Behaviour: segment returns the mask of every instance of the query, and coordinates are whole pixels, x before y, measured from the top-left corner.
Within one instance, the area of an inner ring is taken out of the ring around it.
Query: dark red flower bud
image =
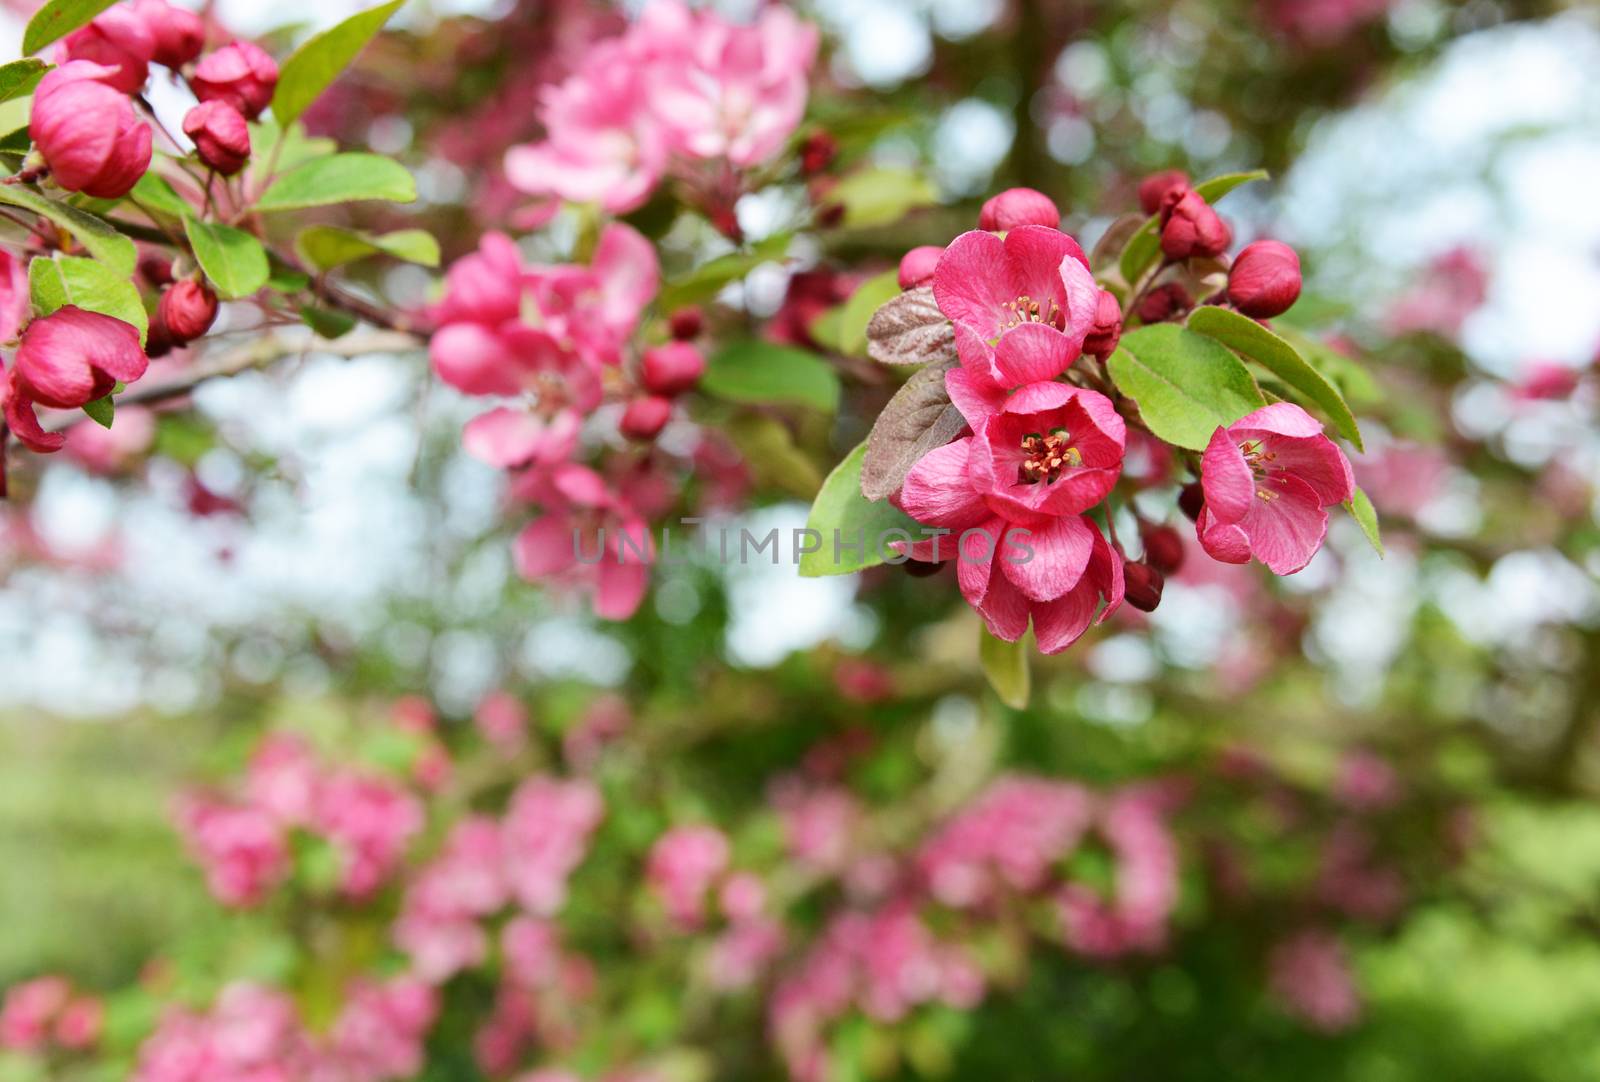
[[[706,361],[698,348],[688,342],[673,342],[646,350],[642,359],[641,370],[642,384],[654,395],[670,397],[692,389],[698,382],[706,369]]]
[[[1168,193],[1174,190],[1183,191],[1189,188],[1189,177],[1181,170],[1167,170],[1148,175],[1138,184],[1138,198],[1143,212],[1148,215],[1153,215],[1159,212]]]
[[[172,272],[172,259],[158,252],[146,251],[140,254],[137,265],[138,273],[150,284],[157,287],[170,284],[174,280]]]
[[[236,41],[207,55],[199,62],[190,81],[191,88],[201,101],[226,101],[248,119],[256,119],[270,104],[279,74],[277,63],[262,49],[247,41]]]
[[[646,396],[633,400],[627,407],[619,424],[620,432],[629,438],[644,442],[653,441],[667,423],[672,411],[672,403],[668,399],[657,396]]]
[[[1170,526],[1162,524],[1142,524],[1140,534],[1144,549],[1144,562],[1164,575],[1174,575],[1182,566],[1185,553],[1183,542],[1178,532]]]
[[[242,114],[227,102],[216,100],[200,103],[188,112],[183,122],[183,131],[195,142],[196,152],[201,161],[224,176],[230,176],[240,171],[251,156],[251,148],[247,122]]]
[[[175,7],[163,0],[136,0],[130,7],[149,30],[154,40],[154,49],[151,60],[175,70],[197,58],[202,50],[205,36],[204,22],[193,12]]]
[[[1094,322],[1083,344],[1083,352],[1102,360],[1109,356],[1117,347],[1122,329],[1120,304],[1112,293],[1102,289],[1098,296]]]
[[[914,560],[908,560],[900,566],[910,577],[919,578],[930,577],[940,572],[948,561],[934,562]]]
[[[1170,282],[1157,287],[1149,292],[1140,302],[1136,313],[1143,323],[1148,324],[1164,322],[1185,315],[1193,306],[1193,299],[1180,283]]]
[[[1197,520],[1200,513],[1204,506],[1204,495],[1201,483],[1197,481],[1184,486],[1181,490],[1178,499],[1178,505],[1181,511],[1192,521]]]
[[[1033,224],[1059,229],[1060,213],[1053,201],[1044,194],[1033,189],[1019,187],[1003,191],[987,200],[980,210],[979,229],[993,231],[1007,231],[1024,225]]]
[[[201,282],[186,279],[176,283],[164,292],[158,305],[158,314],[173,342],[182,345],[202,336],[214,322],[218,309],[218,301],[215,293]]]
[[[671,336],[676,340],[685,341],[697,338],[701,334],[704,324],[703,315],[699,306],[690,306],[676,310],[669,319],[669,328]]]
[[[800,150],[800,165],[802,173],[807,176],[813,176],[826,170],[834,161],[838,152],[838,143],[831,133],[824,130],[818,130],[809,135],[804,141]]]
[[[1165,195],[1160,212],[1160,242],[1162,250],[1169,259],[1180,261],[1195,257],[1214,257],[1225,251],[1232,239],[1231,230],[1200,194],[1190,189],[1174,190]]]
[[[1257,319],[1266,319],[1282,314],[1294,304],[1301,292],[1302,278],[1298,255],[1290,246],[1274,240],[1260,240],[1247,245],[1235,258],[1230,271],[1227,290],[1228,300],[1242,313]]]
[[[1164,577],[1161,572],[1143,562],[1129,562],[1124,566],[1125,596],[1129,604],[1144,612],[1153,612],[1160,603],[1164,585]]]
[[[158,311],[149,318],[145,349],[148,359],[157,359],[170,353],[175,345]]]

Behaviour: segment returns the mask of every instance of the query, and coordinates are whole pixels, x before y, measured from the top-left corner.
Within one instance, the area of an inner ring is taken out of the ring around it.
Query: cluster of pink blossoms
[[[1014,642],[1032,626],[1041,652],[1057,653],[1116,610],[1124,598],[1147,612],[1159,602],[1162,578],[1182,563],[1182,544],[1168,527],[1141,523],[1146,559],[1129,564],[1114,537],[1108,541],[1089,514],[1118,486],[1132,439],[1105,380],[1075,365],[1084,354],[1104,362],[1121,340],[1124,314],[1116,296],[1098,286],[1080,245],[1059,229],[1060,214],[1046,195],[1012,188],[985,203],[977,230],[963,234],[946,248],[920,247],[906,254],[899,269],[902,289],[931,286],[931,298],[951,323],[959,364],[945,373],[946,391],[969,433],[917,460],[891,500],[935,536],[903,547],[915,561],[956,561],[959,588],[996,637]],[[1193,499],[1199,545],[1215,559],[1236,564],[1256,558],[1280,575],[1303,569],[1322,543],[1329,507],[1350,500],[1354,486],[1349,461],[1316,420],[1297,405],[1276,402],[1215,431]],[[1165,267],[1221,258],[1233,232],[1181,173],[1161,173],[1140,183],[1140,204],[1153,218]],[[1225,287],[1213,299],[1256,319],[1278,316],[1295,302],[1300,292],[1299,258],[1287,245],[1265,239],[1247,246],[1233,259]],[[1180,283],[1148,284],[1127,313],[1147,324],[1183,317],[1194,305]]]
[[[100,1037],[104,1016],[104,1005],[98,997],[77,992],[65,977],[43,976],[10,987],[0,1003],[0,1048],[12,1052],[38,1055],[57,1050],[80,1052],[94,1046]]]
[[[323,769],[302,740],[284,733],[266,738],[254,754],[242,792],[236,799],[203,792],[188,793],[177,803],[177,820],[191,854],[202,865],[210,892],[224,905],[243,907],[259,904],[291,872],[290,837],[297,829],[324,840],[337,856],[339,892],[352,899],[367,899],[395,874],[410,841],[423,827],[422,803],[401,785],[386,777],[345,767]]]
[[[405,976],[384,982],[358,981],[347,992],[345,1002],[326,1035],[309,1033],[291,997],[274,989],[244,983],[227,986],[207,1014],[178,1009],[170,1010],[141,1048],[133,1082],[384,1082],[414,1077],[424,1064],[423,1042],[439,1011],[438,996],[432,986]]]
[[[807,75],[818,49],[818,32],[779,4],[764,8],[751,25],[734,24],[712,10],[694,10],[676,0],[654,0],[624,34],[589,48],[579,69],[561,83],[545,91],[539,114],[547,132],[544,142],[513,148],[506,157],[507,176],[518,189],[536,196],[580,203],[598,202],[609,213],[625,213],[640,207],[669,172],[702,191],[708,203],[729,214],[740,183],[729,169],[746,169],[765,163],[777,153],[803,117],[808,90]],[[722,163],[722,170],[707,168],[705,163]]]

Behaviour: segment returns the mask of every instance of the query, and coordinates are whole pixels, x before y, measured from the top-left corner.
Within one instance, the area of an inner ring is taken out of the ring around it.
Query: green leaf
[[[440,259],[439,245],[430,233],[420,229],[410,229],[375,235],[324,225],[317,225],[302,231],[296,241],[296,248],[304,260],[319,270],[328,270],[375,255],[384,254],[406,261],[432,267],[438,266]]]
[[[68,256],[57,256],[53,258],[36,257],[29,265],[30,296],[39,316],[47,315],[67,305],[117,318],[135,326],[143,343],[148,327],[148,318],[137,289],[128,277],[95,260]]]
[[[857,356],[866,356],[867,326],[878,308],[901,293],[897,270],[890,270],[867,280],[861,284],[844,304],[839,324],[837,341],[841,352]]]
[[[889,225],[899,221],[912,210],[938,203],[937,191],[929,180],[917,171],[898,168],[875,168],[853,173],[843,178],[828,196],[828,201],[840,203],[844,207],[843,226],[852,228]]]
[[[364,153],[347,153],[312,159],[281,175],[264,193],[254,209],[264,212],[272,212],[366,200],[380,200],[408,203],[416,200],[415,180],[404,167],[392,159],[381,155]]]
[[[1123,251],[1119,264],[1124,281],[1131,286],[1155,263],[1160,254],[1158,228],[1158,216],[1150,216],[1134,234]],[[1195,190],[1212,205],[1236,188],[1246,183],[1270,178],[1264,169],[1247,172],[1220,175],[1195,185]]]
[[[1291,344],[1254,320],[1230,309],[1209,305],[1195,309],[1187,321],[1191,329],[1215,339],[1247,358],[1257,362],[1323,411],[1331,421],[1336,432],[1353,443],[1361,451],[1363,446],[1357,422],[1339,391],[1301,356]]]
[[[806,500],[814,499],[824,479],[816,465],[795,443],[794,437],[787,426],[777,418],[766,414],[747,412],[735,416],[722,427],[753,471],[758,484],[783,490]]]
[[[269,265],[265,249],[254,236],[233,227],[203,222],[188,216],[185,220],[186,233],[201,268],[223,299],[238,299],[251,296],[265,285],[269,276]]]
[[[360,12],[309,39],[283,63],[272,103],[273,115],[279,124],[287,124],[300,117],[315,100],[350,64],[405,0],[391,0],[391,2]]]
[[[807,528],[821,535],[820,550],[801,555],[798,572],[805,578],[849,573],[886,562],[884,557],[894,555],[887,545],[894,540],[916,541],[924,537],[922,525],[886,502],[870,502],[861,494],[860,475],[867,447],[863,441],[828,476],[817,495],[807,519]]]
[[[115,407],[113,397],[109,394],[104,397],[85,404],[82,408],[85,414],[106,429],[112,428],[114,419]]]
[[[1362,530],[1370,544],[1381,558],[1386,554],[1382,541],[1377,513],[1370,499],[1364,491],[1358,487],[1354,489],[1352,499],[1344,504]]]
[[[30,187],[19,185],[0,185],[0,203],[28,210],[69,231],[90,254],[122,274],[132,275],[138,256],[133,242],[100,218],[76,207],[46,197]]]
[[[50,69],[51,65],[41,60],[29,58],[10,62],[0,67],[0,102],[9,101],[30,94],[44,74]]]
[[[30,55],[67,34],[87,24],[116,0],[50,0],[33,15],[25,29],[21,51],[25,55]]]
[[[800,405],[831,413],[837,408],[841,386],[836,371],[813,352],[757,340],[746,340],[729,343],[712,356],[700,384],[702,390],[729,401],[751,404]]]
[[[767,262],[780,260],[786,255],[791,238],[789,233],[780,233],[763,239],[746,252],[731,252],[708,261],[681,279],[664,286],[656,301],[659,311],[670,313],[679,308],[711,299],[730,283],[742,278],[757,266]]]
[[[181,221],[186,215],[193,213],[193,208],[178,193],[169,181],[152,171],[148,171],[137,181],[129,196],[142,207],[159,212],[175,220]]]
[[[266,287],[282,293],[295,293],[305,289],[310,285],[310,276],[269,253],[269,276]]]
[[[1026,709],[1031,693],[1031,677],[1028,653],[1028,635],[1024,636],[1015,642],[1007,642],[994,636],[986,627],[980,627],[979,658],[985,677],[1003,704],[1014,709]]]
[[[259,186],[272,176],[312,160],[331,156],[338,152],[338,143],[331,138],[307,136],[303,125],[298,122],[282,127],[270,120],[263,119],[249,124],[250,143],[254,152],[248,170],[248,177]]]
[[[1203,450],[1217,427],[1225,427],[1266,403],[1247,368],[1232,352],[1215,340],[1173,324],[1159,324],[1126,333],[1109,362],[1109,370],[1119,389],[1138,404],[1143,421],[1158,438],[1187,449]]]
[[[1384,401],[1383,391],[1367,367],[1312,335],[1280,323],[1274,328],[1278,334],[1296,348],[1299,353],[1323,375],[1337,386],[1346,400],[1360,406],[1374,406]]]
[[[307,305],[299,309],[303,322],[323,338],[330,340],[338,338],[352,330],[356,324],[356,320],[347,314]]]

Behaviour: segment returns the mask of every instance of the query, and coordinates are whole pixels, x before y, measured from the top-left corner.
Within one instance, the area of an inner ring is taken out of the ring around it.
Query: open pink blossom
[[[522,258],[514,241],[504,233],[491,230],[480,238],[478,250],[454,261],[445,274],[445,293],[434,314],[439,325],[466,322],[495,326],[519,318],[524,270]]]
[[[649,565],[654,559],[654,543],[644,518],[598,474],[584,466],[568,463],[548,471],[531,471],[520,478],[519,494],[542,505],[545,513],[522,530],[514,544],[514,560],[519,573],[528,580],[554,579],[591,592],[595,614],[605,619],[626,620],[639,606],[649,585]]]
[[[817,28],[796,18],[787,8],[775,5],[764,8],[752,25],[735,24],[712,10],[693,11],[675,0],[667,0],[649,6],[630,36],[671,43],[659,62],[651,65],[650,106],[663,125],[673,150],[700,159],[724,159],[741,168],[758,164],[774,156],[802,120],[808,93],[807,74],[815,59],[818,43]]]
[[[1254,556],[1276,574],[1287,575],[1303,569],[1320,547],[1328,527],[1326,508],[1351,499],[1354,485],[1350,463],[1341,449],[1323,434],[1322,425],[1300,407],[1289,403],[1276,403],[1250,413],[1232,425],[1215,431],[1202,460],[1202,482],[1205,504],[1196,523],[1200,544],[1216,560],[1242,564]]]
[[[542,325],[558,340],[595,365],[616,366],[622,362],[622,348],[637,329],[642,312],[655,297],[661,279],[654,245],[635,229],[619,222],[603,228],[590,264],[532,268],[526,277]]]
[[[660,898],[672,922],[680,928],[691,929],[698,927],[704,919],[704,903],[707,892],[728,867],[730,856],[730,845],[725,835],[715,827],[703,825],[676,827],[661,835],[653,845],[647,862],[646,877],[652,889]]]
[[[498,468],[519,468],[530,464],[547,466],[568,460],[576,447],[582,417],[573,409],[561,409],[548,417],[532,411],[501,407],[472,419],[463,431],[463,446],[472,456]]]
[[[934,297],[942,313],[953,321],[962,366],[994,386],[1005,388],[1056,377],[1076,360],[1095,321],[1099,291],[1080,245],[1070,236],[1043,225],[1023,225],[1009,231],[1003,239],[982,229],[957,236],[940,260],[933,279]]]
[[[430,358],[438,376],[466,394],[509,396],[535,394],[541,409],[548,417],[567,407],[585,413],[598,405],[601,397],[599,377],[590,363],[555,339],[548,331],[513,320],[493,329],[476,323],[456,323],[440,328],[430,341]]]

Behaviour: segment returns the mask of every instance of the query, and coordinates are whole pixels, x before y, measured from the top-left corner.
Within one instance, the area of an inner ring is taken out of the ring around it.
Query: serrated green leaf
[[[87,24],[96,16],[110,6],[116,0],[50,0],[30,18],[23,36],[22,53],[29,56],[71,32]]]
[[[305,261],[319,270],[328,270],[375,255],[384,255],[430,267],[438,266],[440,258],[439,245],[430,233],[420,229],[402,230],[376,235],[318,224],[302,231],[296,241],[296,249]]]
[[[310,160],[280,175],[261,197],[254,209],[263,212],[275,212],[367,200],[380,200],[403,203],[415,202],[416,190],[414,178],[402,165],[387,156],[365,153],[344,153]]]
[[[1369,543],[1381,558],[1385,556],[1385,550],[1382,542],[1379,523],[1376,511],[1370,499],[1362,489],[1358,487],[1354,489],[1352,499],[1344,504],[1362,530]]]
[[[37,257],[29,265],[30,297],[38,315],[47,315],[67,305],[113,317],[133,325],[138,330],[142,344],[148,328],[148,318],[137,289],[128,277],[95,260],[68,256],[57,256],[53,258]]]
[[[1124,280],[1131,286],[1155,263],[1160,253],[1157,216],[1150,216],[1129,240],[1118,263]],[[1253,181],[1268,179],[1270,175],[1262,169],[1213,177],[1193,187],[1208,203],[1214,204],[1237,187]]]
[[[272,104],[273,115],[280,124],[290,123],[302,115],[316,99],[351,63],[388,20],[403,5],[404,0],[392,1],[358,13],[307,40],[282,65]]]
[[[1188,326],[1195,331],[1213,338],[1250,360],[1254,360],[1324,412],[1338,434],[1351,441],[1358,450],[1363,449],[1360,431],[1355,418],[1337,388],[1308,363],[1290,343],[1254,320],[1230,309],[1209,305],[1195,309],[1188,319]]]
[[[1003,704],[1014,709],[1026,709],[1031,695],[1031,677],[1027,635],[1012,643],[998,638],[980,625],[979,660],[986,679]]]
[[[41,60],[30,58],[9,62],[0,67],[0,102],[6,102],[32,93],[42,76],[50,69],[51,65]]]
[[[228,226],[203,222],[191,216],[185,219],[186,233],[201,268],[223,299],[238,299],[251,296],[265,285],[269,276],[269,264],[265,250],[259,240],[244,231]]]
[[[758,340],[745,340],[728,344],[714,354],[700,383],[701,390],[729,401],[749,404],[800,405],[831,413],[837,408],[840,391],[839,379],[834,369],[812,352]]]
[[[1109,370],[1119,389],[1138,404],[1142,420],[1157,437],[1183,448],[1203,451],[1217,427],[1225,427],[1266,403],[1243,361],[1216,340],[1173,324],[1159,324],[1126,333],[1109,361]]]
[[[844,212],[841,224],[848,228],[862,228],[894,224],[914,209],[937,204],[937,191],[930,180],[917,171],[899,168],[872,168],[853,173],[841,179],[828,195],[828,201],[843,205]]]
[[[25,185],[0,185],[0,202],[32,212],[69,231],[92,256],[121,274],[132,275],[138,256],[133,242],[99,217],[66,203],[51,199]]]
[[[867,280],[860,285],[843,306],[837,336],[839,352],[857,356],[866,356],[867,326],[880,306],[900,294],[898,270],[890,270]]]
[[[895,555],[886,547],[894,540],[916,541],[923,538],[922,525],[885,501],[869,502],[861,493],[860,476],[867,449],[864,441],[841,461],[825,480],[813,503],[805,526],[821,535],[820,550],[801,555],[798,572],[806,578],[850,573],[885,562],[885,557]]]
[[[102,398],[86,403],[82,408],[84,413],[104,428],[109,429],[113,426],[115,411],[114,399],[110,394]]]
[[[152,171],[147,171],[138,181],[130,193],[131,198],[141,206],[161,213],[179,222],[188,214],[193,213],[193,209],[187,201],[183,199],[169,181]]]

